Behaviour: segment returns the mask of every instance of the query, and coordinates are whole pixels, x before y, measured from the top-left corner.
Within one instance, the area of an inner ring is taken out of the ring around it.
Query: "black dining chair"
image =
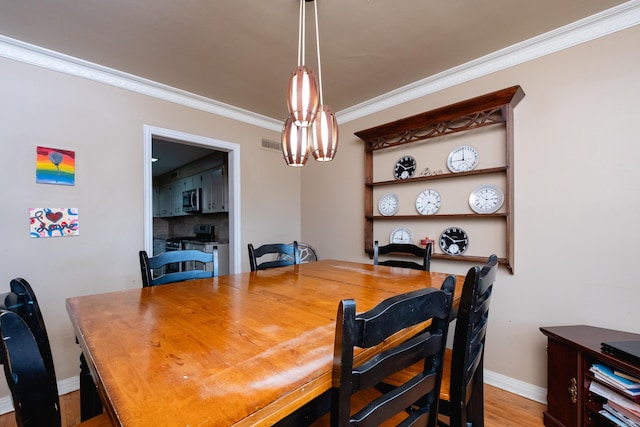
[[[253,244],[248,244],[248,249],[251,271],[261,270],[291,265],[300,264],[300,255],[297,240],[290,244],[279,243],[271,244],[265,244],[255,248]]]
[[[449,417],[449,423],[440,422],[442,425],[455,426],[466,426],[468,422],[475,427],[484,427],[484,381],[483,372],[485,343],[491,296],[497,273],[498,260],[496,255],[492,255],[484,266],[471,268],[466,276],[462,291],[454,335],[452,350],[445,355],[446,362],[444,366],[449,368],[449,384],[445,381],[442,385],[440,395],[440,413]]]
[[[316,251],[311,245],[302,242],[298,242],[297,244],[299,256],[299,264],[318,261],[318,256]],[[281,253],[277,255],[277,259],[287,259],[291,260],[295,258],[294,254],[289,254]]]
[[[373,256],[374,265],[385,265],[395,267],[409,268],[419,270],[430,271],[430,265],[432,249],[432,245],[429,241],[424,248],[411,244],[402,244],[394,243],[380,246],[375,240]],[[417,256],[419,262],[409,259]]]
[[[143,287],[147,287],[195,279],[218,277],[218,254],[217,249],[215,246],[211,254],[196,250],[180,250],[164,252],[156,256],[150,258],[145,250],[139,251],[139,256],[142,281]],[[181,266],[180,271],[171,273],[162,273],[162,270],[167,264],[179,263]],[[212,266],[209,268],[205,267],[208,264]]]
[[[439,411],[442,416],[439,422],[440,426],[465,427],[469,423],[474,427],[484,426],[483,362],[490,302],[497,272],[498,260],[496,255],[491,255],[485,265],[470,268],[465,278],[458,309],[452,348],[446,350],[443,377],[440,393],[440,406]],[[414,374],[420,367],[415,365],[401,373],[397,373],[384,380],[379,387],[382,391],[399,385],[408,377]]]
[[[50,345],[43,317],[34,291],[28,281],[22,278],[15,278],[10,281],[10,292],[0,295],[0,309],[8,309],[18,314],[25,322],[33,334],[41,353],[50,379],[55,387],[57,387],[52,355],[51,354]],[[102,403],[83,354],[80,354],[80,384],[81,420],[87,420],[103,412]]]
[[[12,397],[17,425],[26,427],[47,426],[60,426],[61,422],[57,384],[49,340],[39,304],[29,283],[20,277],[10,281],[11,291],[0,296],[0,361],[4,366],[5,375]],[[80,426],[111,426],[110,422],[105,414],[99,414]]]
[[[34,291],[28,281],[22,278],[15,278],[10,281],[10,292],[5,293],[0,295],[0,309],[9,310],[14,312],[21,317],[31,331],[42,355],[44,364],[49,378],[52,383],[52,386],[57,387],[53,359],[51,353],[49,340],[43,316],[41,311]]]
[[[331,406],[331,426],[366,425],[378,425],[390,419],[406,425],[436,426],[443,360],[456,277],[448,276],[443,283],[442,289],[426,288],[388,298],[369,311],[357,315],[355,300],[342,300],[337,315],[334,352],[333,383]],[[375,386],[390,373],[402,370],[417,363],[422,367],[416,375],[389,392],[379,395]],[[407,331],[410,337],[404,340],[388,341],[389,347],[365,362],[354,366],[354,356],[357,360],[358,349],[367,349],[378,346],[390,337],[402,330]],[[353,414],[352,407],[352,396],[361,391],[371,393],[371,402],[366,397],[364,406]],[[429,326],[416,334],[408,332],[425,321],[430,321]],[[409,407],[413,409],[408,415],[404,410]]]

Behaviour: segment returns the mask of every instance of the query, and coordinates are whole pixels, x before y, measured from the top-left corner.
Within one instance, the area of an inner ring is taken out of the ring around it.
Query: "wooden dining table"
[[[322,261],[152,287],[68,298],[67,310],[105,408],[115,426],[270,426],[330,389],[336,314],[341,299],[353,298],[358,312],[368,310],[390,296],[426,287],[439,288],[448,274],[333,260]],[[465,276],[457,276],[454,306],[458,303]]]

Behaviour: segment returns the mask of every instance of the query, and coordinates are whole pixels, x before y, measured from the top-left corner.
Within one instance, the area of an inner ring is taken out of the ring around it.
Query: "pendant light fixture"
[[[307,160],[309,151],[309,132],[312,127],[300,127],[293,124],[293,120],[290,115],[285,121],[282,133],[282,151],[287,165],[297,167],[304,166]]]
[[[317,1],[314,2],[315,10],[316,43],[317,47],[320,104],[314,120],[312,124],[312,133],[311,150],[314,158],[318,161],[332,161],[337,151],[338,135],[338,127],[336,119],[331,107],[325,105],[323,100],[322,79],[322,73],[320,57],[319,36],[318,24]]]
[[[313,71],[305,65],[305,41],[306,35],[305,20],[305,2],[314,0],[300,0],[298,47],[298,65],[292,73],[289,81],[287,103],[289,115],[284,124],[282,134],[282,151],[287,165],[299,167],[306,163],[310,147],[315,159],[319,161],[329,161],[333,159],[336,153],[338,138],[338,128],[334,113],[329,106],[324,105],[322,94],[322,78],[320,56],[318,22],[317,3],[314,2],[315,10],[316,41],[319,77],[319,85],[317,84]]]
[[[290,115],[292,116],[293,123],[297,126],[305,127],[310,126],[316,114],[319,103],[319,94],[315,76],[312,70],[305,65],[306,58],[305,54],[306,44],[306,13],[305,0],[300,1],[299,23],[298,46],[298,64],[296,68],[292,73],[289,81],[287,102]]]

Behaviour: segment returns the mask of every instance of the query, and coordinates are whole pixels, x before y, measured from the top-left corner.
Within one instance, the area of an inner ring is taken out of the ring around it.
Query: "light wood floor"
[[[542,412],[546,409],[545,405],[527,399],[485,384],[485,427],[543,427]],[[80,415],[79,392],[72,392],[61,397],[60,401],[63,418],[62,427],[76,427],[79,423]],[[8,413],[0,416],[0,427],[17,427],[13,413]]]

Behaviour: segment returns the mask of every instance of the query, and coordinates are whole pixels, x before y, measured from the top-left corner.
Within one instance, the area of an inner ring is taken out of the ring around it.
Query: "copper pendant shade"
[[[318,161],[332,161],[336,153],[338,138],[338,127],[336,119],[331,107],[325,105],[321,105],[318,110],[316,117],[312,125],[312,139],[311,150],[314,158]]]
[[[310,127],[303,127],[295,126],[293,123],[292,117],[288,117],[284,124],[282,132],[282,150],[285,161],[288,166],[300,167],[305,165],[308,157],[309,147],[309,135]]]
[[[288,95],[287,102],[289,111],[295,125],[303,127],[310,126],[315,117],[319,104],[319,94],[315,76],[312,70],[308,67],[304,65],[299,65],[292,73],[289,82]]]
[[[300,0],[300,14],[298,44],[298,63],[289,80],[287,102],[289,115],[285,121],[282,132],[282,152],[288,166],[302,166],[306,163],[310,146],[313,155],[316,160],[325,162],[333,159],[337,150],[338,136],[338,127],[335,115],[330,107],[323,104],[322,91],[322,73],[321,69],[318,24],[317,1],[314,1],[315,10],[316,42],[318,59],[319,85],[313,71],[303,63],[305,59],[304,47],[305,43],[305,0]]]

